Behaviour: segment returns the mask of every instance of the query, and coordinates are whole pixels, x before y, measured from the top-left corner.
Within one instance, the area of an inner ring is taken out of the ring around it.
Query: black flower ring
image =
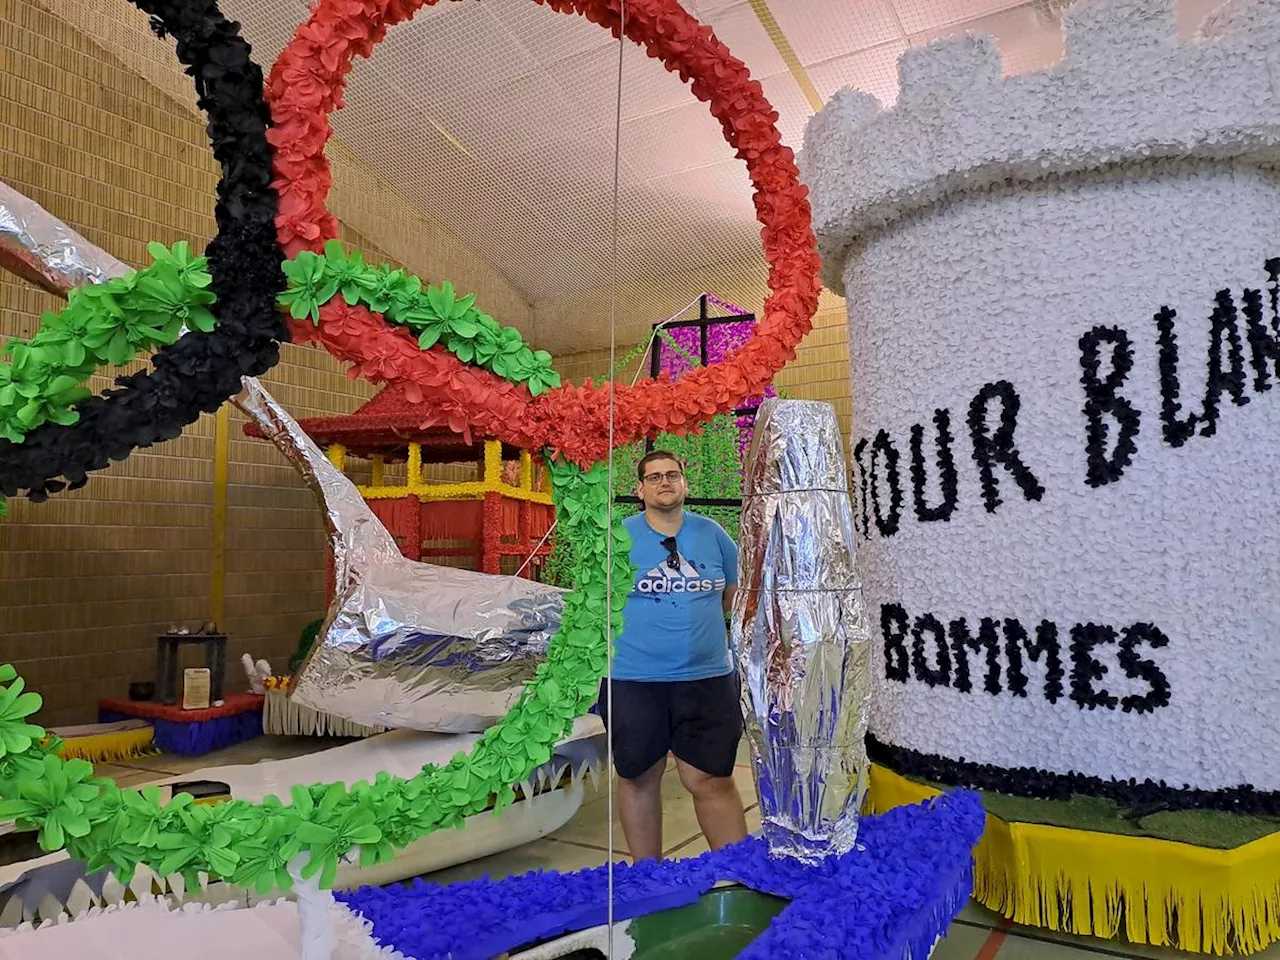
[[[178,57],[195,83],[200,108],[206,113],[212,150],[222,170],[214,213],[218,231],[206,252],[216,301],[211,308],[218,321],[212,333],[191,332],[153,355],[151,370],[116,379],[117,387],[75,405],[79,418],[73,425],[44,424],[29,432],[20,444],[0,440],[0,496],[25,495],[38,502],[63,489],[84,486],[89,473],[126,458],[133,450],[176,437],[203,413],[212,413],[240,390],[241,377],[261,375],[279,362],[279,343],[290,339],[286,323],[276,304],[284,285],[283,256],[276,234],[277,192],[272,185],[272,151],[266,136],[271,117],[263,96],[263,76],[236,24],[226,19],[214,0],[132,0],[150,19],[154,32],[175,37]]]

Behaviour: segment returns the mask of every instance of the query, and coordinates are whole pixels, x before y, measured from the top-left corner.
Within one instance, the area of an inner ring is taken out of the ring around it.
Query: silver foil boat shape
[[[561,617],[563,589],[515,577],[490,575],[407,560],[352,483],[327,458],[284,409],[257,384],[245,380],[245,391],[235,400],[297,468],[323,508],[335,565],[335,593],[318,638],[294,679],[291,696],[302,705],[369,726],[456,733],[482,731],[506,714],[543,659]]]
[[[860,810],[867,784],[868,766],[864,743],[871,693],[871,646],[869,622],[855,565],[855,535],[841,435],[834,409],[825,403],[770,399],[760,407],[747,470],[740,535],[740,587],[734,603],[731,636],[742,677],[742,702],[765,835],[772,853],[812,863],[851,851],[856,845]]]

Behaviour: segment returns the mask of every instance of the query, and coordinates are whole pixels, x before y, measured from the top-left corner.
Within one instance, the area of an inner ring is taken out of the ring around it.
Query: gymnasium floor
[[[976,904],[970,904],[960,915],[947,938],[936,949],[933,960],[1104,960],[1108,958],[1186,958],[1193,956],[1169,950],[1065,935],[1015,926]],[[537,869],[573,870],[606,863],[608,847],[608,805],[603,777],[599,791],[594,791],[588,779],[585,803],[571,822],[551,836],[518,848],[432,874],[430,880],[449,882],[475,878],[485,874],[495,877]],[[203,767],[286,758],[328,747],[332,742],[307,738],[265,737],[196,759],[162,755],[97,766],[100,775],[113,777],[121,786],[136,786]],[[694,856],[708,849],[696,823],[691,801],[680,785],[672,764],[664,780],[664,855],[671,857]],[[746,805],[749,829],[758,831],[760,821],[749,767],[740,762],[735,775]],[[1257,956],[1265,960],[1280,960],[1280,944]],[[625,850],[625,842],[615,816],[614,841],[618,849]]]

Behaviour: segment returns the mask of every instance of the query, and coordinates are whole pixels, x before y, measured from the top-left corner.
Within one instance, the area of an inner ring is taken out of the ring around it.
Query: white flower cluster
[[[1280,4],[1270,0],[1232,0],[1204,25],[1195,43],[1179,43],[1171,0],[1086,0],[1064,11],[1065,59],[1050,71],[1003,78],[998,47],[990,37],[968,34],[909,49],[899,61],[900,95],[896,106],[883,111],[875,97],[855,90],[840,91],[809,124],[799,161],[803,180],[809,185],[826,285],[843,294],[841,274],[849,248],[859,237],[947,198],[1011,181],[1034,180],[1154,157],[1239,157],[1261,166],[1280,164]]]

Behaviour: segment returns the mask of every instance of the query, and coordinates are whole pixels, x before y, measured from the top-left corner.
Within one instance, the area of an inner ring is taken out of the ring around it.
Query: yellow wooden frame
[[[374,457],[372,483],[356,487],[365,499],[399,499],[412,496],[426,502],[482,500],[486,494],[495,493],[507,498],[546,505],[553,503],[550,493],[533,490],[533,463],[529,451],[521,451],[518,487],[505,483],[502,478],[502,444],[494,439],[484,443],[484,466],[481,480],[456,483],[428,483],[423,480],[422,447],[417,443],[408,444],[407,476],[405,485],[389,485],[384,482],[384,465],[381,457]],[[338,470],[345,470],[347,451],[343,445],[334,443],[327,448],[326,456]]]

